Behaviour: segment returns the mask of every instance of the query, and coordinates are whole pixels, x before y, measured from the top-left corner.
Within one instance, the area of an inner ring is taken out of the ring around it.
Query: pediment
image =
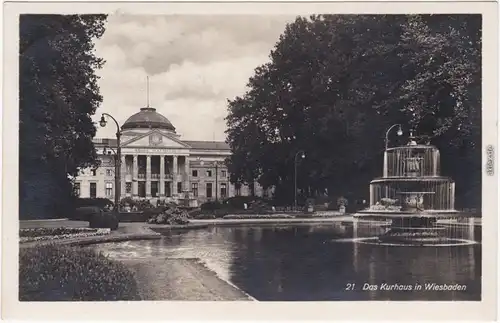
[[[132,148],[137,147],[160,148],[189,148],[189,146],[176,138],[167,135],[158,131],[153,131],[148,133],[138,136],[123,143],[121,147],[130,147]]]

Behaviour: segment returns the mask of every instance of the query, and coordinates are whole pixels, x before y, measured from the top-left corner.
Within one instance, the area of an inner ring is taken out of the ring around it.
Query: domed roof
[[[126,120],[122,127],[122,129],[146,128],[149,129],[153,128],[160,129],[170,130],[175,132],[175,128],[172,124],[167,118],[156,111],[156,109],[149,107],[141,108],[139,112],[133,115]]]

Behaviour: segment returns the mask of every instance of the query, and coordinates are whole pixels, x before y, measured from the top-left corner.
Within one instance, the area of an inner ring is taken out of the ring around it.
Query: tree
[[[20,15],[20,76],[19,80],[20,94],[20,212],[21,218],[40,217],[52,217],[64,211],[71,197],[72,186],[68,176],[77,176],[78,168],[97,165],[97,159],[92,140],[96,130],[91,118],[102,100],[97,83],[96,69],[100,68],[104,61],[94,55],[94,40],[102,36],[106,15]]]
[[[481,15],[428,15],[424,16],[410,16],[404,29],[402,45],[405,49],[405,65],[412,71],[412,75],[399,90],[394,97],[400,105],[405,107],[405,112],[410,116],[410,120],[419,133],[427,136],[440,148],[444,174],[453,177],[457,184],[457,203],[459,207],[471,206],[480,207],[481,203],[481,54]]]
[[[333,195],[351,197],[367,197],[367,183],[374,177],[380,176],[385,130],[394,123],[410,124],[418,133],[428,135],[437,140],[453,134],[457,143],[462,139],[471,141],[470,131],[480,126],[476,102],[468,91],[481,83],[477,82],[478,50],[480,46],[480,24],[474,16],[355,15],[320,15],[307,18],[299,17],[293,23],[288,25],[270,55],[271,62],[257,68],[254,76],[249,80],[247,93],[229,102],[228,139],[234,155],[230,162],[232,170],[244,169],[254,175],[264,187],[275,186],[277,194],[290,201],[293,195],[293,156],[299,150],[306,150],[307,157],[303,162],[298,178],[299,187],[309,192],[321,192],[326,189]],[[242,173],[235,172],[233,180],[242,180]],[[461,129],[459,135],[455,136],[456,129]]]

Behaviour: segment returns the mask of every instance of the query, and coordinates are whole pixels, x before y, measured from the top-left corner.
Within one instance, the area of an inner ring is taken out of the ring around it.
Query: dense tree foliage
[[[104,33],[105,15],[20,15],[20,43],[19,47],[20,69],[19,83],[20,113],[20,218],[43,217],[53,217],[64,212],[72,195],[72,185],[67,175],[77,175],[78,168],[96,165],[97,159],[92,140],[96,130],[91,118],[102,100],[97,83],[96,69],[102,66],[103,60],[95,56],[93,41]]]
[[[234,183],[250,183],[257,179],[264,187],[276,187],[275,198],[288,203],[293,197],[294,156],[298,150],[305,150],[307,157],[299,162],[298,185],[302,190],[303,198],[327,191],[331,196],[343,195],[357,199],[367,198],[369,180],[381,175],[385,133],[390,124],[403,123],[407,136],[410,127],[442,150],[443,170],[457,181],[457,196],[468,196],[468,204],[480,206],[481,88],[481,15],[322,15],[308,17],[299,17],[286,28],[270,55],[270,62],[258,67],[248,83],[248,91],[242,96],[229,101],[228,139],[233,152],[229,165]],[[390,135],[391,143],[396,144],[398,139]]]

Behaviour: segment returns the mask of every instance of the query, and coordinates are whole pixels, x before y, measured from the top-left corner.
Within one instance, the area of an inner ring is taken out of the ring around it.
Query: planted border
[[[231,215],[227,215],[222,218],[224,219],[293,219],[296,217],[291,215],[283,214],[235,214]]]
[[[105,301],[128,300],[140,300],[137,282],[133,273],[122,263],[114,261],[92,249],[87,249],[50,244],[20,249],[19,262],[19,301]]]
[[[86,237],[101,236],[110,234],[111,229],[107,228],[92,229],[88,228],[80,228],[83,230],[79,230],[75,228],[69,228],[66,230],[60,230],[62,228],[57,228],[58,230],[54,230],[55,234],[51,235],[45,233],[50,233],[51,229],[41,228],[35,229],[26,229],[32,231],[28,233],[24,232],[24,233],[29,235],[21,236],[20,234],[20,243],[52,240],[56,240],[77,238]],[[39,232],[36,231],[39,229]],[[40,233],[44,233],[43,235]]]

